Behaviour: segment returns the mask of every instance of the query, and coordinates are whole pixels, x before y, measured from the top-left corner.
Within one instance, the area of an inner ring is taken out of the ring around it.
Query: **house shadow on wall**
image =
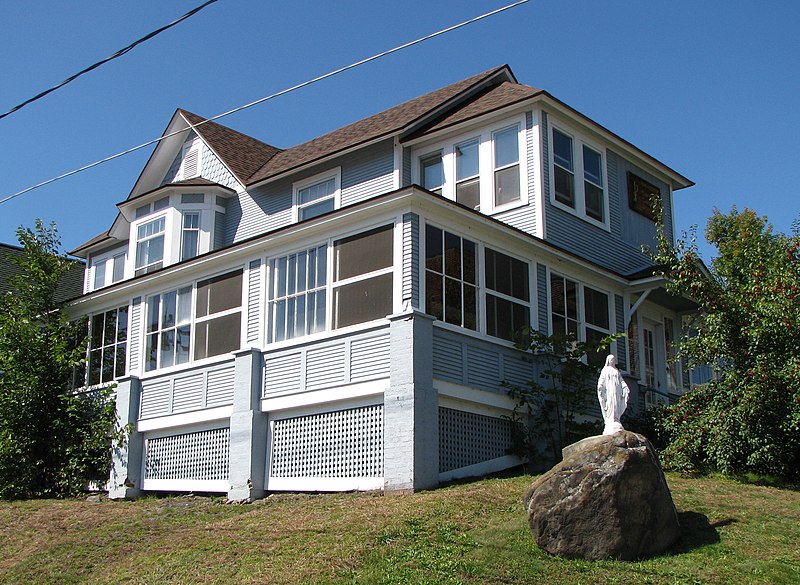
[[[684,512],[679,512],[678,516],[681,529],[681,537],[677,544],[668,552],[671,554],[680,554],[689,552],[707,545],[716,544],[720,542],[720,538],[717,528],[722,526],[726,526],[739,521],[734,518],[729,518],[711,523],[706,515],[697,512],[689,511]]]

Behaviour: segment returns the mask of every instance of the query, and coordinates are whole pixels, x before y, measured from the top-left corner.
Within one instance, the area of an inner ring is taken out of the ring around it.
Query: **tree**
[[[591,411],[590,404],[597,404],[596,386],[599,371],[604,359],[599,352],[607,348],[620,335],[611,335],[597,341],[577,341],[574,335],[546,335],[525,326],[517,335],[516,348],[528,352],[538,377],[522,386],[504,383],[508,393],[516,402],[511,418],[512,424],[515,454],[534,462],[541,453],[537,445],[543,445],[545,458],[555,461],[560,460],[563,447],[577,440],[596,434],[602,430],[602,425],[588,415]]]
[[[792,479],[800,478],[800,253],[800,238],[796,224],[792,235],[777,234],[765,218],[748,209],[740,212],[734,207],[728,215],[715,210],[708,222],[705,234],[707,241],[718,249],[718,254],[707,268],[700,262],[694,237],[686,237],[673,246],[661,231],[655,260],[663,266],[662,274],[668,279],[667,290],[692,297],[699,305],[699,316],[681,342],[679,354],[688,359],[690,365],[712,365],[718,372],[717,379],[683,397],[678,403],[666,410],[660,423],[669,443],[662,456],[665,465],[686,471],[712,467],[731,474],[746,472],[776,475]]]
[[[86,323],[70,322],[56,299],[59,282],[74,263],[59,251],[60,243],[55,226],[45,227],[38,219],[34,230],[19,228],[17,234],[24,253],[16,260],[21,272],[11,279],[13,291],[0,297],[0,451],[0,498],[19,498],[66,495],[84,488],[89,481],[106,481],[110,460],[109,435],[114,423],[114,406],[108,389],[85,393],[69,391],[69,382],[74,371],[83,364],[86,346]]]

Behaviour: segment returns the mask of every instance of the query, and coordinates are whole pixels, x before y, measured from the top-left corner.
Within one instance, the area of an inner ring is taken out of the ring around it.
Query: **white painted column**
[[[402,492],[431,488],[438,485],[439,467],[438,393],[433,386],[433,317],[417,310],[390,316],[390,384],[384,395],[384,489],[388,492]]]
[[[231,500],[253,500],[264,496],[265,468],[267,441],[267,416],[260,411],[261,385],[263,365],[262,351],[255,349],[247,349],[236,352],[233,411],[230,420],[230,450],[229,455],[230,477],[230,489],[227,496]]]
[[[137,376],[127,376],[117,380],[116,396],[117,423],[121,428],[126,429],[124,441],[113,441],[112,446],[112,463],[109,480],[108,491],[109,499],[130,499],[141,495],[144,446],[143,435],[136,430],[136,425],[139,413],[141,392],[141,383]]]

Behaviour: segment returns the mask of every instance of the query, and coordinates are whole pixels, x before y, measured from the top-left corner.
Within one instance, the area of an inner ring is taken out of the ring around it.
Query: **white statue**
[[[616,359],[614,355],[608,355],[605,364],[600,374],[597,387],[598,397],[605,424],[603,435],[611,435],[624,429],[619,420],[627,407],[629,396],[629,388],[616,366]]]

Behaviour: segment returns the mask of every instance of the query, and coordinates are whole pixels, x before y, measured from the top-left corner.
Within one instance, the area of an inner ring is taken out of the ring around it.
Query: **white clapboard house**
[[[500,381],[523,382],[532,378],[531,365],[511,344],[512,333],[527,324],[543,332],[574,332],[582,340],[624,331],[613,350],[632,388],[634,405],[668,400],[689,388],[689,374],[669,360],[687,302],[667,295],[641,245],[654,243],[653,197],[661,198],[666,229],[673,231],[673,195],[693,182],[545,91],[520,84],[506,65],[442,88],[299,145],[283,150],[183,110],[176,111],[109,230],[72,252],[87,260],[84,294],[71,304],[73,314],[90,318],[87,386],[115,383],[119,418],[132,429],[125,445],[115,445],[109,495],[126,498],[151,490],[221,492],[235,499],[258,497],[268,491],[415,490],[455,478],[502,470],[520,462],[509,454],[512,405]]]

